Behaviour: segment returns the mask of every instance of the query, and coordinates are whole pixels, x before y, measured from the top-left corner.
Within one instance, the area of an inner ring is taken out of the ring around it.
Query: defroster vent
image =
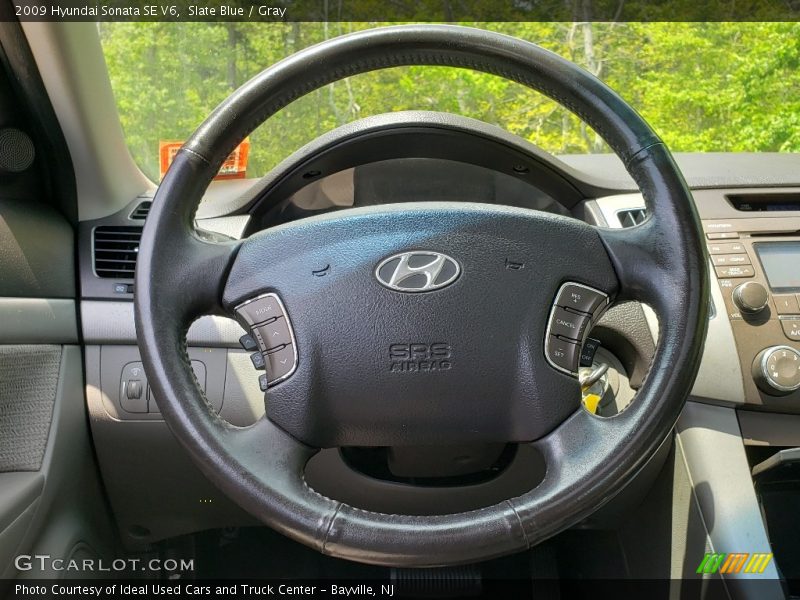
[[[626,228],[635,226],[643,222],[647,216],[647,211],[643,208],[637,208],[635,209],[627,209],[621,210],[616,213],[622,227]]]

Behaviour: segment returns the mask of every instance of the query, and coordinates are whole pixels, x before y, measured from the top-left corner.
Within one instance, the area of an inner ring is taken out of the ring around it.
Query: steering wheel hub
[[[291,378],[270,390],[267,416],[301,441],[317,446],[381,446],[534,441],[551,430],[579,407],[578,381],[540,359],[557,290],[564,283],[564,275],[612,295],[616,290],[616,276],[596,230],[576,220],[527,210],[475,204],[429,203],[367,208],[331,214],[253,236],[240,251],[229,275],[222,302],[231,309],[255,293],[274,292],[283,300],[297,338],[298,368]],[[419,278],[427,290],[405,289],[429,264],[436,274]],[[384,277],[400,289],[391,289],[378,279],[391,268],[395,271]],[[325,278],[313,274],[322,266],[329,266]],[[579,341],[581,332],[565,332]],[[419,256],[424,262],[420,268],[412,261]],[[405,269],[405,279],[395,275]]]

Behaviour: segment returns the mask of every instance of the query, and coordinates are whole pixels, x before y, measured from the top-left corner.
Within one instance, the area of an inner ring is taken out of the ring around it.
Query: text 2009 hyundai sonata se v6
[[[341,20],[327,3],[322,19],[268,14],[245,2],[193,21],[186,6],[152,5],[164,15],[120,18],[38,15],[42,3],[11,6],[0,24],[0,594],[12,598],[133,596],[527,598],[786,598],[800,593],[800,101],[800,27],[794,18],[749,22],[596,21],[577,12],[574,20],[404,24]]]

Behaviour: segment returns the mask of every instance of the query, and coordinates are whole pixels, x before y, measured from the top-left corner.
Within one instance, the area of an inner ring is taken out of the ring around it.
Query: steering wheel
[[[638,114],[602,82],[564,59],[531,43],[487,31],[452,26],[418,25],[373,29],[326,41],[281,61],[243,85],[212,113],[180,150],[158,190],[142,236],[136,273],[135,317],[141,355],[165,422],[205,475],[238,504],[276,530],[325,554],[367,563],[401,566],[429,566],[475,562],[528,548],[587,517],[632,478],[670,433],[696,376],[707,326],[708,268],[700,223],[684,180],[665,145]],[[289,102],[326,84],[355,74],[402,65],[443,65],[493,73],[538,90],[577,114],[600,134],[622,160],[644,196],[648,217],[641,225],[623,231],[594,227],[577,220],[524,209],[465,203],[415,203],[350,209],[280,225],[239,241],[210,240],[194,229],[194,215],[206,188],[232,150],[249,133]],[[533,445],[547,464],[542,483],[523,495],[468,512],[421,516],[371,512],[319,494],[303,479],[306,462],[322,447],[428,445],[499,441]],[[634,299],[650,305],[658,318],[660,333],[651,368],[633,404],[613,418],[600,418],[580,409],[576,353],[582,334],[608,303]],[[214,413],[195,380],[186,350],[185,333],[192,320],[203,314],[234,315],[252,326],[273,375],[266,397],[267,415],[250,427],[233,427]],[[506,269],[506,260],[524,264],[524,268]]]

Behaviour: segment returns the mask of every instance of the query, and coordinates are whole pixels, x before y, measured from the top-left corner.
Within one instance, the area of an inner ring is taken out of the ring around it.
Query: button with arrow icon
[[[277,380],[289,374],[293,371],[295,364],[295,359],[294,348],[290,343],[282,348],[266,355],[266,367],[267,375],[271,383],[276,383]]]
[[[283,316],[276,320],[258,327],[257,331],[260,336],[267,351],[283,346],[287,344],[291,344],[291,337],[288,324]]]

